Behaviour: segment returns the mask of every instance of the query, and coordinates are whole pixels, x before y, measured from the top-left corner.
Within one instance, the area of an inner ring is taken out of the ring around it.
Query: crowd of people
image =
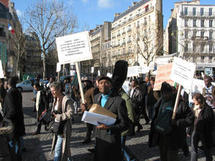
[[[106,76],[100,76],[93,82],[88,79],[82,79],[84,95],[84,103],[81,100],[78,84],[74,82],[74,77],[70,78],[66,78],[63,82],[57,82],[54,78],[50,78],[48,84],[42,86],[37,80],[32,82],[34,96],[32,100],[34,104],[33,110],[36,114],[37,123],[33,135],[40,134],[41,126],[44,125],[45,129],[53,133],[53,140],[51,150],[54,155],[54,161],[72,161],[69,145],[72,133],[73,114],[89,111],[94,103],[110,111],[116,115],[116,122],[112,125],[107,126],[101,123],[96,126],[86,122],[86,136],[82,143],[87,144],[92,141],[93,133],[95,134],[95,145],[93,149],[89,149],[94,155],[94,161],[113,161],[134,160],[133,156],[129,155],[126,146],[126,138],[134,136],[143,129],[143,126],[150,125],[149,139],[148,143],[149,147],[159,146],[160,161],[178,161],[178,150],[182,150],[185,157],[190,157],[192,161],[197,161],[198,157],[199,149],[203,150],[207,161],[213,161],[212,156],[211,149],[215,144],[215,126],[214,122],[215,98],[215,86],[213,86],[211,77],[207,76],[204,77],[205,86],[202,93],[187,93],[185,89],[181,93],[175,115],[173,115],[177,92],[179,89],[179,85],[172,86],[164,81],[159,91],[154,91],[155,76],[145,76],[144,80],[140,78],[131,78],[126,89],[121,85],[116,88],[113,84],[117,84],[112,79]],[[17,79],[14,77],[8,79],[6,85],[2,79],[0,82],[0,102],[1,108],[0,112],[0,141],[5,144],[4,148],[0,146],[0,161],[22,161],[22,152],[25,150],[23,137],[25,133],[24,117],[23,112],[21,92],[16,87]],[[141,124],[140,119],[143,118],[145,124]],[[189,101],[189,95],[192,95],[192,102]],[[9,128],[1,133],[2,128]],[[190,137],[190,143],[187,142],[187,137]],[[189,144],[192,148],[189,152]]]

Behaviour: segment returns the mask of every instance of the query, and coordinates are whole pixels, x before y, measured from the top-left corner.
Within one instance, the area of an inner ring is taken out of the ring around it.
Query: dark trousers
[[[198,135],[197,137],[194,130],[191,137],[191,161],[197,161],[198,159],[198,144],[200,141],[201,140],[203,145],[204,151],[206,157],[206,161],[212,161],[212,157],[210,149],[212,148],[208,147],[207,148],[205,141],[204,143],[204,139],[201,139]]]
[[[94,127],[94,125],[87,123],[86,122],[87,129],[86,134],[86,138],[84,139],[91,139],[91,135]]]
[[[150,121],[146,111],[146,107],[144,106],[142,106],[141,109],[140,114],[142,114],[144,119],[145,119],[145,122],[148,123]]]
[[[165,136],[160,136],[159,144],[160,156],[161,161],[178,161],[178,155],[177,157],[178,151],[179,150],[174,149],[174,150],[169,147],[168,144],[168,138]]]

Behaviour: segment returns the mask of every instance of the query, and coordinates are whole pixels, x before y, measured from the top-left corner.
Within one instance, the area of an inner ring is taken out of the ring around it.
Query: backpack
[[[155,131],[161,134],[165,135],[170,133],[172,129],[171,123],[173,111],[173,105],[172,105],[168,103],[161,103],[161,104],[158,115],[157,119],[155,119],[154,126]]]

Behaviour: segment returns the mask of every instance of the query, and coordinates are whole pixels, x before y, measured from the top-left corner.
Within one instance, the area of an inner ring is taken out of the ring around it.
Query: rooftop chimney
[[[132,2],[132,6],[135,6],[137,3],[138,2]]]
[[[118,17],[120,14],[121,13],[115,13],[114,17]]]

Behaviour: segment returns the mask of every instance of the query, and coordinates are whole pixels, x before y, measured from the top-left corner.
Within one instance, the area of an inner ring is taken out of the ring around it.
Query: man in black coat
[[[22,103],[22,96],[20,92],[16,87],[17,78],[15,77],[13,77],[8,80],[8,88],[9,88],[8,92],[5,97],[4,106],[4,112],[5,118],[11,121],[14,129],[13,130],[11,141],[11,143],[10,145],[16,146],[17,149],[18,147],[18,152],[16,153],[18,160],[18,161],[21,160],[21,144],[22,136],[26,135],[25,134],[24,118],[23,114]]]
[[[122,159],[121,144],[121,132],[127,129],[128,125],[128,118],[125,101],[118,96],[114,95],[111,91],[112,86],[111,81],[111,79],[107,77],[101,77],[98,82],[100,84],[98,85],[100,93],[98,94],[94,97],[94,103],[98,104],[102,107],[108,110],[117,115],[117,117],[116,122],[112,125],[108,126],[103,124],[98,125],[96,128],[96,146],[95,161],[121,161]]]

